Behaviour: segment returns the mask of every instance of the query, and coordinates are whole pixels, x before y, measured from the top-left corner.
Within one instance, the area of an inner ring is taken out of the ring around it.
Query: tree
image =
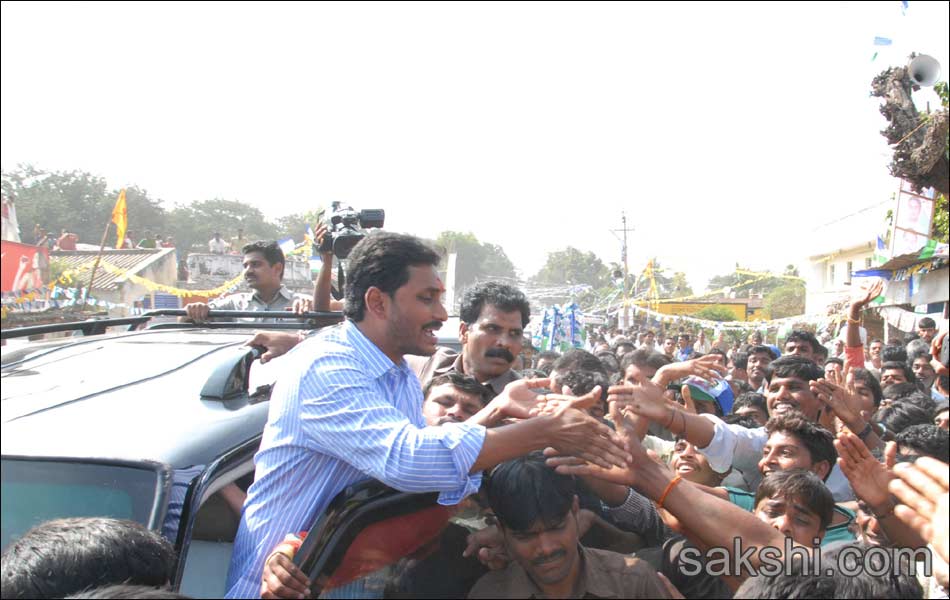
[[[735,316],[733,312],[725,306],[719,305],[713,305],[705,307],[692,315],[695,318],[722,322],[735,320]]]
[[[943,108],[925,116],[920,115],[913,103],[911,94],[915,86],[906,66],[889,68],[874,78],[871,84],[871,95],[886,99],[880,110],[890,123],[881,133],[894,148],[893,159],[889,167],[891,175],[902,178],[910,182],[915,192],[920,192],[923,188],[932,187],[945,196],[950,192],[950,155],[947,150],[950,127],[946,97],[946,86],[935,89],[942,100]]]
[[[774,289],[765,297],[764,305],[771,319],[777,319],[804,314],[805,302],[805,285],[801,282],[789,282]]]
[[[243,229],[245,238],[251,241],[258,240],[276,240],[279,232],[278,226],[266,221],[261,211],[255,207],[239,201],[232,201],[221,199],[212,199],[194,202],[187,206],[177,205],[170,213],[170,227],[174,232],[180,248],[189,249],[207,248],[205,244],[218,231],[226,239],[236,234],[238,229]]]
[[[481,242],[471,233],[464,233],[452,231],[443,231],[437,238],[435,243],[447,252],[457,254],[455,280],[456,294],[460,295],[465,289],[480,280],[491,278],[514,278],[516,274],[514,266],[501,246]]]
[[[289,236],[296,240],[302,239],[306,232],[308,225],[315,230],[324,216],[323,208],[309,211],[287,215],[277,219],[277,226],[280,237]]]
[[[694,294],[692,288],[687,282],[685,273],[681,272],[675,272],[673,275],[670,286],[670,297],[676,298],[693,296]]]
[[[572,247],[568,247],[564,250],[548,253],[546,263],[532,279],[532,283],[546,285],[588,285],[596,289],[610,285],[610,272],[606,265],[592,252],[584,252]]]

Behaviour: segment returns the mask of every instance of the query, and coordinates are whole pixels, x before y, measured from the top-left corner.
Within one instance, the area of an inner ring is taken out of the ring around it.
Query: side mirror
[[[238,354],[224,361],[214,370],[202,389],[201,394],[202,399],[225,401],[237,397],[248,394],[249,373],[252,363],[262,355],[262,348],[241,346]]]

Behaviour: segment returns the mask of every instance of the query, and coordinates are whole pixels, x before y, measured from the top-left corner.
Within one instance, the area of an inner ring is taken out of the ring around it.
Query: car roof
[[[5,456],[85,458],[164,462],[176,468],[209,463],[225,451],[261,435],[267,416],[268,402],[252,403],[245,393],[227,401],[201,397],[201,392],[210,375],[224,363],[236,364],[247,351],[242,345],[250,338],[250,330],[151,330],[75,338],[63,343],[50,343],[4,352],[0,409],[0,449]],[[276,367],[270,363],[265,368],[276,374]]]

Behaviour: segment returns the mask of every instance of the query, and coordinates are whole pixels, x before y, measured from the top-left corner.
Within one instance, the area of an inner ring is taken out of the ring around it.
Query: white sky
[[[802,261],[816,244],[837,248],[836,241],[808,239],[815,226],[888,199],[898,186],[887,174],[888,153],[877,99],[869,99],[870,79],[887,65],[902,64],[911,50],[934,55],[948,69],[948,3],[912,1],[905,17],[898,1],[863,3],[580,3],[240,4],[2,3],[2,89],[0,137],[4,170],[25,162],[50,170],[82,169],[105,177],[112,187],[137,184],[170,204],[217,197],[251,202],[272,218],[341,200],[357,208],[385,208],[387,228],[432,237],[447,229],[473,232],[480,240],[500,244],[525,276],[542,267],[546,253],[570,245],[597,253],[605,262],[620,260],[621,245],[608,230],[619,229],[622,209],[632,227],[629,267],[636,273],[653,254],[667,267],[686,271],[698,292],[710,276],[731,271],[736,260],[757,269]],[[873,47],[874,36],[892,37],[894,47]]]

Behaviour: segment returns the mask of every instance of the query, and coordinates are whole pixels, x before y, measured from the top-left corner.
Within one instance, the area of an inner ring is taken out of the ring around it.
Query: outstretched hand
[[[920,457],[913,465],[905,463],[895,466],[896,478],[889,483],[889,489],[901,502],[895,509],[895,515],[929,542],[945,562],[950,562],[950,528],[947,523],[950,518],[950,501],[947,496],[950,491],[950,475],[947,464],[931,457]]]
[[[868,504],[876,514],[884,514],[889,507],[890,499],[888,484],[895,476],[870,453],[867,447],[857,436],[850,432],[842,431],[833,443],[838,453],[837,463],[849,481],[856,496]],[[890,441],[885,452],[892,464],[896,450],[896,443]]]
[[[884,281],[877,277],[871,284],[864,287],[860,287],[854,290],[851,301],[852,305],[860,307],[864,307],[871,303],[874,299],[881,295],[884,287]]]
[[[708,354],[695,359],[671,363],[660,368],[652,379],[654,383],[662,387],[676,380],[690,376],[695,376],[711,382],[723,379],[729,370],[720,360],[720,356],[716,354]]]

